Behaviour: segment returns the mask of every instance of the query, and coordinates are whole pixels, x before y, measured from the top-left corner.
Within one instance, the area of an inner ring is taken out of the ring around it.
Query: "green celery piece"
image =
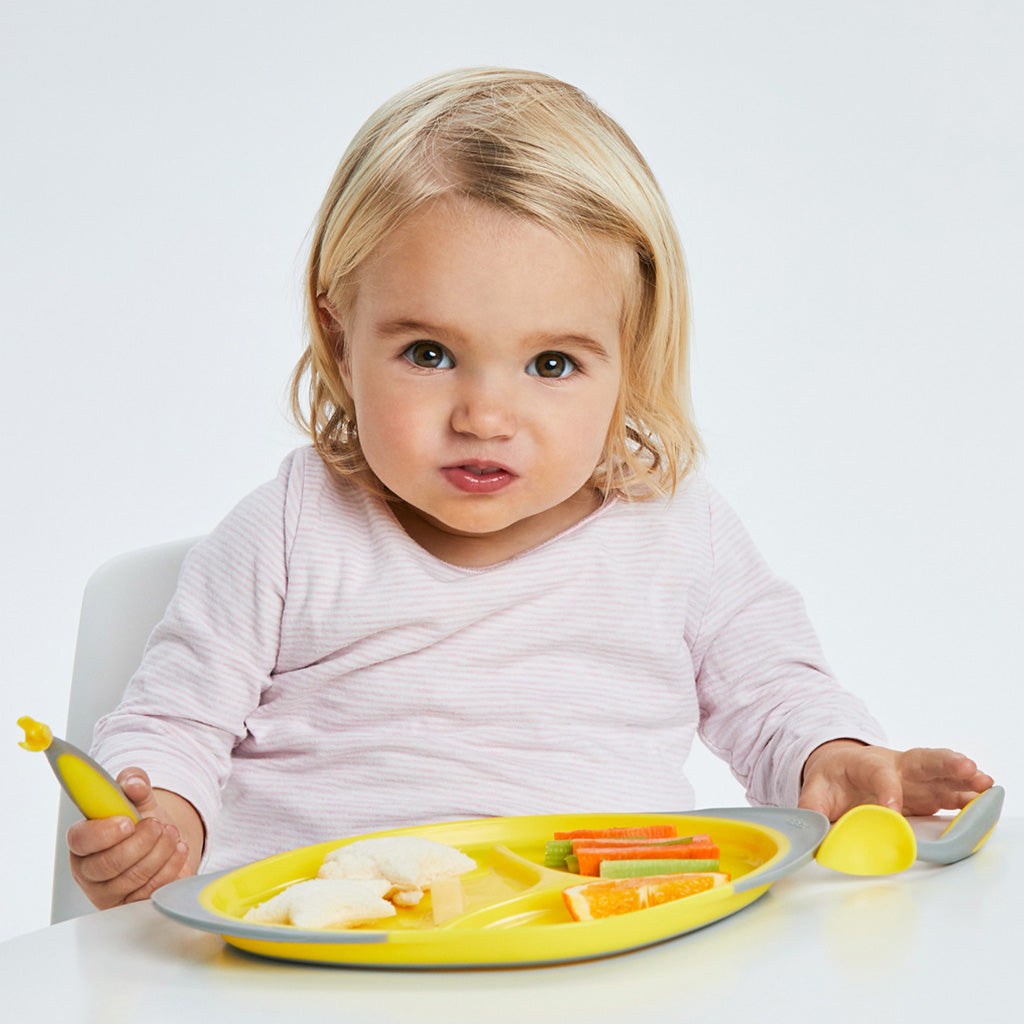
[[[685,859],[674,858],[670,859],[604,860],[600,862],[600,878],[618,879],[666,874],[675,874],[699,872],[719,872],[719,861],[710,859]]]
[[[579,874],[579,866],[578,857],[574,854],[569,854],[565,860],[566,870],[576,874]]]
[[[555,868],[564,868],[567,855],[572,854],[572,844],[570,840],[548,840],[545,846],[544,866]]]

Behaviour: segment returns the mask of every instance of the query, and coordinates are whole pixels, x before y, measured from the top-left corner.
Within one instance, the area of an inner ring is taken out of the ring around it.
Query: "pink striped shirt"
[[[97,724],[94,755],[115,772],[132,763],[147,769],[155,786],[178,792],[194,804],[208,827],[204,871],[347,835],[438,820],[535,813],[691,809],[695,797],[684,768],[695,734],[726,760],[754,803],[795,805],[803,760],[817,744],[843,735],[882,742],[880,728],[861,703],[833,681],[797,593],[770,573],[733,512],[700,474],[686,478],[671,501],[610,501],[571,530],[508,561],[482,569],[460,568],[435,559],[408,537],[383,502],[332,477],[311,448],[288,456],[277,478],[251,494],[186,558],[178,590],[118,708]]]

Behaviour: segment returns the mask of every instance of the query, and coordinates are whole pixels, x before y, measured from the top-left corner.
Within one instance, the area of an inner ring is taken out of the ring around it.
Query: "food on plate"
[[[659,859],[602,860],[599,867],[599,877],[604,878],[624,878],[685,873],[714,872],[720,871],[720,859],[657,858]]]
[[[461,876],[477,867],[476,862],[457,848],[417,835],[378,835],[338,845],[324,857],[316,878],[295,882],[244,915],[246,922],[314,929],[351,927],[396,915],[398,908],[418,905],[426,890],[431,893],[430,914],[436,927],[463,916],[467,906]],[[719,870],[719,848],[708,834],[678,837],[672,824],[555,833],[559,838],[548,842],[544,860],[595,877],[595,881],[569,886],[561,894],[571,916],[578,921],[592,920],[654,906],[709,890],[730,881],[730,876]]]
[[[327,854],[317,876],[322,879],[384,879],[390,883],[388,897],[399,906],[412,906],[418,903],[426,890],[439,880],[457,877],[476,868],[476,862],[456,848],[419,836],[381,836],[360,840],[338,848]]]
[[[616,837],[578,838],[569,841],[573,850],[609,847],[654,847],[677,846],[706,843],[711,841],[707,833],[682,837],[656,838],[620,838]]]
[[[435,926],[440,926],[462,915],[467,909],[466,895],[460,877],[438,879],[430,885],[432,919]]]
[[[600,867],[603,862],[611,860],[674,859],[703,860],[718,860],[720,856],[719,848],[708,835],[697,835],[677,844],[651,845],[613,844],[605,845],[592,845],[588,843],[574,846],[574,855],[577,861],[579,874],[596,876],[600,875]]]
[[[718,870],[719,849],[708,833],[683,837],[645,836],[637,837],[623,836],[620,830],[609,829],[600,833],[568,839],[547,840],[543,862],[546,867],[565,869],[578,874],[597,876],[602,875],[601,864],[613,860],[668,860],[683,859],[703,862],[699,868],[695,866],[688,870]],[[671,873],[652,869],[649,874]]]
[[[252,908],[244,916],[244,920],[253,923],[272,925],[291,925],[306,929],[319,929],[337,927],[347,927],[395,915],[395,906],[384,898],[391,884],[383,880],[361,880],[311,879],[292,884],[267,901]]]
[[[595,920],[656,906],[707,891],[728,882],[729,874],[717,872],[708,872],[596,881],[569,887],[563,891],[563,899],[572,918],[577,921]]]
[[[586,888],[590,883],[565,889],[562,897],[577,920],[624,912],[698,892],[729,880],[729,875],[720,871],[720,850],[710,835],[704,833],[679,837],[674,825],[657,825],[557,832],[545,845],[544,865],[606,880],[594,888]]]
[[[676,825],[643,825],[630,828],[581,828],[575,833],[555,833],[555,839],[549,839],[544,848],[544,867],[565,867],[568,860],[580,846],[673,846],[679,843],[692,843],[696,836],[676,836]],[[625,835],[628,833],[642,833],[645,835]],[[559,840],[560,836],[571,837]],[[646,833],[656,833],[652,836]]]
[[[655,825],[614,827],[603,829],[581,829],[569,831],[556,831],[552,837],[556,840],[566,840],[590,838],[665,838],[677,836],[676,826],[669,824],[657,824]]]
[[[247,911],[243,919],[251,923],[294,926],[309,929],[352,926],[396,915],[396,907],[416,905],[422,898],[424,890],[438,888],[433,904],[435,925],[464,911],[464,897],[458,876],[476,867],[476,862],[455,848],[422,837],[396,836],[364,839],[337,848],[326,856],[317,877],[293,883],[271,898]]]

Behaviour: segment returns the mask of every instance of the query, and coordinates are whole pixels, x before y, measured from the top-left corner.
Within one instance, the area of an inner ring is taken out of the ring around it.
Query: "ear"
[[[317,302],[318,316],[322,330],[332,341],[334,350],[335,360],[347,389],[349,385],[349,374],[344,342],[344,329],[336,309],[328,303],[325,297],[320,297]]]

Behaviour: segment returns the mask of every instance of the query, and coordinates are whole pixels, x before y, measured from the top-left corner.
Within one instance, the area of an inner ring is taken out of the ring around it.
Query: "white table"
[[[775,884],[766,896],[735,916],[657,946],[601,960],[536,968],[429,971],[370,970],[280,963],[237,952],[216,936],[178,925],[143,903],[66,922],[0,944],[0,1000],[5,1020],[153,1024],[190,1021],[305,1022],[313,1021],[514,1024],[537,1021],[576,1024],[709,1021],[715,1024],[755,1021],[875,1022],[1024,1021],[1024,880],[1024,818],[1001,821],[989,843],[974,857],[946,868],[917,864],[902,875],[865,879],[839,875],[813,864]]]

